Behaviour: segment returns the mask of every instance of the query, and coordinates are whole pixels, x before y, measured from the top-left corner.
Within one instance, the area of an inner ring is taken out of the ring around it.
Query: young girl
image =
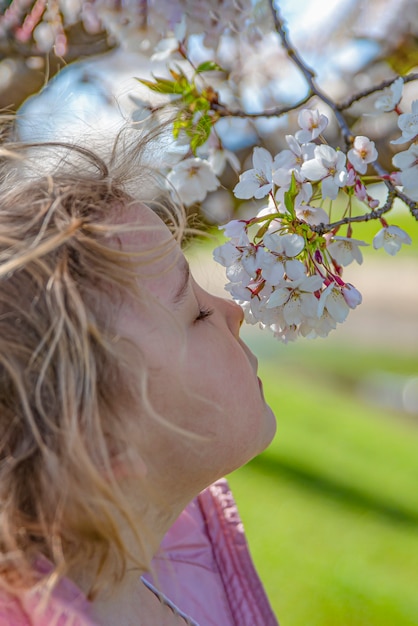
[[[255,357],[238,336],[244,314],[235,303],[212,296],[196,283],[178,244],[185,228],[182,213],[163,198],[145,204],[155,173],[141,164],[140,151],[114,150],[108,164],[87,149],[55,144],[23,145],[13,141],[13,130],[4,131],[0,159],[0,544],[0,626],[172,626],[187,623],[202,626],[273,626],[276,622],[250,560],[233,500],[224,481],[208,486],[261,452],[272,439],[276,422],[264,399]]]

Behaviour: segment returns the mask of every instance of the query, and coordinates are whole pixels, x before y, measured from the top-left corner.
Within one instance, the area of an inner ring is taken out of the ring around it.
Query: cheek
[[[188,368],[188,379],[194,382],[193,387],[197,395],[201,395],[209,403],[206,409],[214,420],[218,419],[221,423],[216,426],[220,429],[224,428],[226,436],[231,434],[231,429],[235,428],[237,436],[243,424],[255,431],[265,407],[261,394],[258,380],[251,364],[239,344],[235,340],[208,344],[204,353],[198,354],[190,362],[198,364]]]

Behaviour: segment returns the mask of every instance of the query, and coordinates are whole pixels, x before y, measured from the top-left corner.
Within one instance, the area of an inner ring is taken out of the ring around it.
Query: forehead
[[[173,237],[169,229],[159,216],[151,209],[145,205],[140,203],[136,203],[127,207],[123,207],[121,213],[116,216],[116,224],[128,224],[128,230],[124,231],[121,237],[122,246],[125,251],[130,251],[134,253],[141,251],[146,252],[148,249],[151,253],[156,246],[172,241]]]
[[[120,239],[123,251],[131,253],[134,258],[138,260],[138,280],[140,284],[152,293],[161,301],[168,305],[175,305],[188,281],[188,265],[179,245],[166,225],[149,207],[141,204],[136,204],[127,209],[124,219],[129,225],[129,230],[121,235]]]

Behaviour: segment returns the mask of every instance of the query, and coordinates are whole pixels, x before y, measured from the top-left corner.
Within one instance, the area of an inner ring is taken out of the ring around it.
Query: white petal
[[[300,285],[300,290],[307,292],[314,292],[320,289],[323,283],[323,278],[317,274],[305,277],[303,281]]]
[[[230,265],[235,262],[239,257],[241,253],[237,249],[231,242],[226,242],[226,243],[218,247],[213,250],[213,257],[215,261],[222,265],[226,267]]]
[[[321,189],[322,187],[322,197],[324,198],[328,197],[332,200],[336,199],[338,195],[339,190],[339,186],[335,183],[333,177],[329,176],[322,180]]]
[[[326,299],[325,307],[329,313],[337,322],[341,323],[345,321],[349,312],[349,307],[346,302],[340,290],[335,286],[333,286]]]
[[[267,232],[264,236],[264,243],[267,248],[272,251],[280,254],[283,253],[284,248],[283,247],[283,237],[276,233],[271,233]]]
[[[264,148],[260,147],[255,147],[253,153],[253,163],[254,169],[262,171],[265,175],[270,173],[270,178],[267,179],[271,181],[271,172],[272,168],[273,160],[272,156],[269,151]]]
[[[259,187],[259,183],[252,174],[254,170],[249,170],[240,176],[240,180],[234,188],[233,192],[236,197],[240,199],[248,199],[252,198]]]
[[[303,237],[294,233],[292,234],[282,235],[282,244],[284,252],[287,257],[295,257],[304,249],[305,245],[305,241]]]
[[[269,194],[272,188],[272,184],[268,183],[258,188],[254,193],[254,198],[259,199],[263,198],[264,197]]]
[[[309,180],[316,181],[321,179],[327,176],[328,172],[327,168],[321,162],[316,159],[311,159],[302,164],[300,172]]]
[[[286,273],[289,279],[293,281],[301,279],[305,273],[305,266],[301,261],[293,259],[293,260],[286,261],[285,266]]]
[[[285,321],[289,325],[298,324],[302,321],[303,317],[301,306],[300,294],[293,293],[289,299],[285,304],[283,308],[283,313]]]
[[[272,308],[281,306],[289,299],[290,293],[288,289],[279,288],[275,290],[271,295],[266,305],[267,308]]]

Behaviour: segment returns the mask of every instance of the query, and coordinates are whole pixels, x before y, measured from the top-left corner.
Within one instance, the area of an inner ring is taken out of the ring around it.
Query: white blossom
[[[267,232],[264,237],[264,245],[270,250],[278,254],[282,254],[287,258],[291,258],[296,256],[304,249],[304,240],[302,236],[295,234],[287,234],[271,233]]]
[[[218,147],[210,150],[207,159],[212,168],[216,175],[221,175],[228,163],[234,171],[237,172],[240,170],[241,166],[240,162],[236,154],[231,151],[225,149],[220,147]]]
[[[177,193],[183,203],[187,206],[189,206],[204,199],[209,191],[213,191],[217,189],[220,183],[207,161],[197,158],[189,158],[175,165],[168,175],[167,180],[169,184]]]
[[[294,258],[304,249],[304,240],[301,236],[294,234],[285,234],[281,235],[267,232],[264,237],[264,247],[259,247],[257,255],[257,260],[258,268],[261,269],[263,277],[273,286],[278,285],[283,279],[285,273],[292,279],[298,278],[304,274],[304,265],[299,261]]]
[[[151,57],[150,61],[160,61],[165,60],[176,51],[179,49],[179,45],[186,38],[186,20],[185,15],[183,15],[181,21],[175,25],[173,36],[160,40],[154,48],[154,53]]]
[[[326,338],[332,329],[336,329],[337,324],[336,320],[330,315],[326,309],[324,309],[321,315],[304,319],[300,325],[299,330],[300,335],[307,338],[312,339],[319,337]]]
[[[252,297],[250,291],[247,286],[250,282],[252,278],[248,277],[248,283],[244,285],[244,282],[230,282],[225,285],[225,290],[229,292],[234,300],[242,304],[246,302],[250,302]]]
[[[301,174],[305,176],[308,180],[315,181],[322,180],[322,194],[323,198],[327,197],[334,199],[337,197],[339,189],[345,185],[347,177],[347,171],[345,167],[346,160],[346,156],[343,152],[334,150],[332,147],[325,145],[315,146],[314,154],[314,158],[307,161],[301,166]]]
[[[284,169],[286,170],[299,169],[305,160],[312,159],[315,146],[315,144],[311,143],[300,144],[292,135],[286,135],[286,141],[290,149],[285,149],[279,152],[275,157],[273,163],[273,170]]]
[[[334,235],[327,247],[328,251],[338,264],[342,266],[347,266],[355,260],[358,264],[362,264],[363,260],[362,254],[359,246],[368,246],[366,242],[349,237],[335,236]]]
[[[383,248],[389,254],[393,256],[398,252],[403,244],[411,244],[412,242],[411,237],[403,230],[397,226],[393,225],[389,225],[382,228],[375,236],[373,240],[373,245],[375,249]]]
[[[346,301],[342,292],[342,288],[332,281],[323,291],[321,294],[318,305],[318,316],[321,317],[325,308],[331,316],[336,322],[340,323],[344,322],[347,317],[350,308]]]
[[[402,133],[401,137],[395,140],[390,141],[393,144],[400,144],[405,143],[414,139],[418,136],[418,100],[412,101],[412,113],[407,113],[401,114],[398,118],[398,125]]]
[[[377,159],[378,155],[374,142],[364,136],[356,136],[354,140],[353,148],[348,151],[348,159],[358,173],[365,174],[367,170],[367,165],[373,162]]]
[[[255,147],[253,153],[253,164],[254,168],[246,171],[240,175],[239,181],[233,191],[234,195],[238,198],[243,199],[249,199],[253,197],[260,199],[267,195],[272,190],[272,171],[273,159],[270,153],[265,148],[259,147]]]
[[[309,142],[317,138],[324,131],[328,124],[328,120],[326,116],[322,114],[317,110],[304,109],[300,111],[298,118],[298,123],[302,130],[296,132],[295,137],[301,144]]]
[[[272,325],[278,322],[278,311],[273,309],[268,309],[266,306],[271,289],[268,285],[262,289],[262,297],[257,296],[251,297],[246,301],[238,301],[244,309],[245,317],[246,321],[252,324],[258,323],[264,328]],[[246,293],[251,294],[249,287]]]
[[[311,183],[306,181],[305,177],[297,170],[277,169],[273,174],[273,181],[279,186],[275,194],[275,200],[284,207],[284,196],[290,187],[293,174],[296,184],[297,194],[294,201],[295,203],[295,208],[299,207],[301,204],[310,202],[313,192]]]
[[[225,236],[237,242],[240,241],[242,242],[242,238],[245,237],[248,242],[248,238],[246,235],[247,222],[244,220],[232,220],[224,225],[219,226],[219,229],[224,231]]]
[[[302,204],[295,208],[296,215],[298,219],[302,220],[311,225],[325,224],[329,223],[329,217],[326,211],[319,207],[314,207],[304,204]]]
[[[324,280],[317,274],[312,276],[304,276],[298,280],[286,282],[286,286],[277,288],[272,294],[267,303],[267,308],[282,307],[282,311],[285,322],[289,325],[297,325],[301,323],[305,317],[314,317],[317,311],[318,301],[314,292],[320,289]]]
[[[286,344],[290,341],[295,341],[298,336],[299,328],[295,325],[288,325],[284,324],[280,325],[272,325],[271,328],[274,334],[274,337]]]
[[[376,100],[374,105],[376,109],[386,112],[392,111],[396,108],[400,101],[402,97],[403,87],[403,77],[398,77],[389,87],[383,90],[382,94]]]
[[[400,152],[393,157],[392,161],[395,167],[397,167],[401,170],[399,183],[403,185],[404,189],[404,193],[414,200],[418,200],[418,145],[412,144],[408,149],[408,150]]]

